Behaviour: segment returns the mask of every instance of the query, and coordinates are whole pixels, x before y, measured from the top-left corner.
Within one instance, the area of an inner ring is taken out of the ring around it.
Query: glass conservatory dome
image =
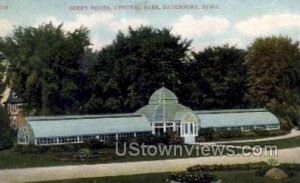
[[[166,103],[170,103],[175,104],[173,103],[178,103],[178,99],[176,95],[170,90],[164,87],[163,87],[159,89],[152,94],[149,100],[149,104],[157,104]]]
[[[136,111],[136,113],[144,114],[148,119],[150,122],[161,121],[159,122],[168,121],[174,121],[175,116],[177,112],[184,112],[184,111],[188,112],[192,111],[191,109],[185,106],[178,103],[178,99],[176,95],[171,91],[168,89],[164,87],[162,87],[153,93],[150,98],[148,105],[145,106]]]

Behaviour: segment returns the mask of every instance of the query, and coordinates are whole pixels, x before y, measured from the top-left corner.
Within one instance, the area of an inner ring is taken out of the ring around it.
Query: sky
[[[209,46],[217,46],[226,44],[235,45],[239,48],[246,48],[253,42],[255,38],[276,35],[288,36],[295,41],[300,41],[300,0],[138,0],[29,0],[0,0],[0,37],[9,36],[14,28],[20,26],[32,26],[36,27],[44,23],[51,22],[56,25],[63,23],[63,28],[68,31],[72,31],[82,25],[88,27],[90,31],[91,47],[96,50],[100,50],[103,47],[111,43],[119,31],[126,33],[128,26],[136,28],[142,25],[146,26],[150,25],[156,28],[171,28],[173,33],[180,35],[185,39],[192,39],[192,49],[195,51],[200,51]],[[186,7],[197,7],[197,9],[186,9]],[[175,6],[178,9],[170,9]]]

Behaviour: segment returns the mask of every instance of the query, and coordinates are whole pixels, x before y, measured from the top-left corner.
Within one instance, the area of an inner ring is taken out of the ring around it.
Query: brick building
[[[16,93],[10,89],[9,90],[6,99],[6,100],[3,104],[6,110],[8,111],[10,120],[10,124],[14,129],[18,129],[23,126],[24,118],[25,118],[22,112],[22,106],[24,105],[24,101],[16,95]]]

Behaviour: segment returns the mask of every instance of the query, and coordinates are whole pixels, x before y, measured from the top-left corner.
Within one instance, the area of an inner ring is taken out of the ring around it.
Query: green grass
[[[291,138],[283,139],[267,141],[256,142],[238,143],[234,143],[229,145],[234,145],[238,146],[247,145],[253,146],[258,145],[262,146],[267,145],[277,145],[278,149],[285,149],[289,148],[300,147],[300,137],[293,137]]]
[[[37,154],[21,153],[13,152],[9,150],[0,151],[0,169],[18,168],[33,167],[57,166],[64,165],[68,165],[91,164],[108,163],[117,162],[121,162],[144,161],[156,160],[165,159],[185,158],[194,157],[198,157],[195,153],[190,156],[183,154],[183,156],[168,156],[170,157],[165,156],[161,157],[162,156],[137,156],[135,157],[127,155],[122,157],[116,157],[112,159],[111,158],[92,161],[93,162],[83,162],[78,160],[68,161],[61,161],[54,158],[55,153],[48,152],[43,154]],[[236,143],[232,145],[248,145],[252,146],[257,145],[277,145],[279,149],[289,148],[296,147],[300,147],[300,137],[292,137],[294,138],[285,139],[270,141],[259,142],[243,143]],[[114,154],[114,149],[99,150],[102,151],[109,151]],[[235,151],[239,153],[239,150]]]
[[[9,150],[3,150],[5,151],[0,151],[0,169],[9,168],[22,168],[29,167],[48,166],[52,166],[59,165],[59,164],[63,165],[63,163],[54,161],[51,159],[51,155],[50,153],[44,154],[25,154],[13,152]]]
[[[75,179],[56,181],[51,181],[51,183],[130,183],[134,182],[141,183],[143,182],[148,183],[164,183],[166,178],[168,178],[169,174],[170,173],[157,173],[153,174],[143,174],[139,175],[121,176],[111,177],[95,178]],[[218,172],[214,172],[214,173],[218,178],[222,180],[222,183],[299,183],[300,177],[300,173],[299,173],[295,176],[291,178],[285,179],[281,181],[275,181],[268,178],[262,177],[256,177],[255,175],[255,171],[222,171]]]
[[[192,151],[194,152],[189,156],[184,149],[182,156],[177,155],[176,157],[172,151],[169,156],[160,156],[159,153],[155,156],[145,156],[141,155],[137,156],[130,156],[127,152],[125,156],[119,156],[115,155],[115,148],[111,149],[100,149],[100,151],[108,153],[107,158],[103,158],[95,160],[90,161],[72,160],[61,160],[64,158],[55,158],[55,156],[60,155],[65,155],[61,153],[54,153],[48,152],[41,154],[23,153],[15,152],[8,150],[0,151],[0,169],[22,168],[31,167],[59,166],[64,165],[70,165],[91,164],[109,163],[116,162],[122,162],[145,161],[158,160],[167,159],[186,158],[195,157],[199,157],[196,151]],[[236,151],[238,152],[241,150],[239,149]],[[70,157],[72,155],[67,155]],[[175,151],[178,152],[180,151]]]

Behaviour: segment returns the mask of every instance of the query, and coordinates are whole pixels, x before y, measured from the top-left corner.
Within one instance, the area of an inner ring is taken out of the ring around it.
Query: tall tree
[[[151,93],[163,85],[162,84],[176,92],[179,92],[179,87],[183,70],[183,62],[185,61],[191,42],[183,39],[179,36],[173,35],[169,29],[157,29],[143,26],[137,29],[130,28],[126,34],[119,32],[112,44],[102,49],[99,54],[97,65],[89,71],[89,86],[91,99],[87,102],[86,107],[87,111],[93,113],[102,111],[107,111],[111,112],[116,111],[122,112],[133,111],[145,104],[148,100]]]
[[[185,90],[184,100],[187,105],[195,109],[207,109],[230,108],[235,108],[246,107],[243,98],[245,89],[246,73],[243,63],[244,61],[245,51],[229,45],[223,45],[225,46],[209,47],[202,51],[193,54],[194,58],[194,62],[187,65],[185,73],[186,73],[186,78],[184,82]]]
[[[12,130],[10,126],[9,125],[9,120],[8,115],[4,108],[0,105],[0,150],[2,150],[8,148],[12,146]]]
[[[27,111],[35,111],[36,114],[62,114],[75,113],[79,112],[81,99],[83,96],[84,73],[82,71],[80,61],[88,45],[90,45],[88,36],[89,32],[86,28],[81,27],[71,32],[67,32],[62,29],[62,24],[56,27],[51,22],[37,27],[19,27],[14,30],[12,35],[1,39],[0,46],[1,58],[9,61],[8,74],[7,78],[11,86],[27,103],[26,107]]]
[[[281,36],[277,37],[273,36],[274,37],[258,38],[252,43],[248,49],[248,53],[246,57],[247,73],[248,77],[247,92],[246,97],[254,107],[267,107],[276,112],[282,118],[289,122],[295,122],[297,117],[291,117],[300,115],[299,106],[299,90],[298,86],[300,78],[300,61],[299,42],[293,42],[290,38]],[[291,115],[291,111],[295,111],[293,115]],[[286,105],[290,106],[287,109]]]
[[[0,100],[3,96],[2,95],[4,91],[5,87],[5,82],[4,80],[5,78],[6,64],[4,60],[1,61],[0,59]]]

